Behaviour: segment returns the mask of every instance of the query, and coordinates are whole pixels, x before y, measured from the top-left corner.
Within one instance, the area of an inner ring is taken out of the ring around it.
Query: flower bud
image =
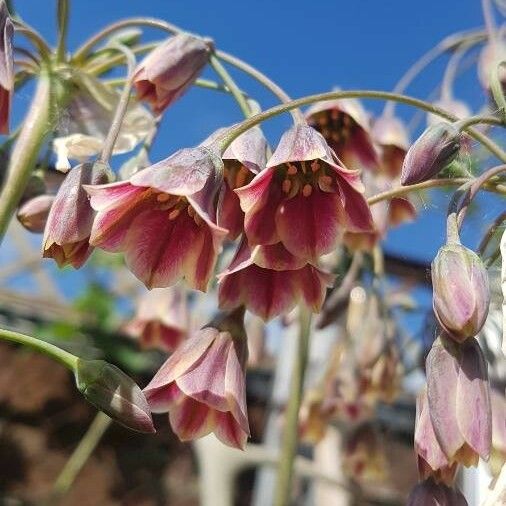
[[[29,231],[35,233],[43,233],[49,213],[55,197],[52,195],[47,195],[43,194],[32,198],[28,200],[18,209],[17,216],[18,221]]]
[[[182,33],[173,37],[153,50],[137,67],[134,77],[134,82],[139,100],[144,100],[149,102],[155,114],[159,114],[186,92],[204,68],[208,61],[212,46],[211,42],[186,33]]]
[[[434,312],[442,328],[454,339],[461,342],[468,338],[476,335],[484,325],[489,309],[490,295],[488,274],[485,267],[477,254],[460,244],[450,242],[440,249],[432,264],[433,304]]]
[[[435,483],[431,478],[416,485],[407,500],[406,506],[469,506],[465,498],[460,491],[442,484]]]
[[[115,366],[103,360],[79,360],[76,367],[75,376],[77,388],[90,403],[122,425],[132,430],[147,433],[156,433],[153,423],[150,410],[145,397],[138,385],[128,376]]]
[[[409,185],[425,181],[435,176],[456,158],[459,152],[461,144],[461,134],[453,124],[443,122],[428,127],[409,149],[403,163],[401,175],[401,185]]]

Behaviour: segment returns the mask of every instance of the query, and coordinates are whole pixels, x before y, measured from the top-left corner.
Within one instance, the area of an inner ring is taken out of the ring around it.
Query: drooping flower
[[[322,134],[328,144],[347,167],[352,168],[363,168],[371,170],[377,169],[379,162],[379,155],[370,134],[369,118],[358,100],[352,99],[339,99],[317,103],[308,109],[306,116],[308,123]]]
[[[404,160],[402,168],[401,181],[401,185],[409,185],[425,181],[435,176],[455,159],[460,151],[462,134],[453,124],[446,122],[439,122],[438,124],[428,127],[409,149]]]
[[[35,233],[41,233],[44,231],[51,207],[55,199],[55,195],[42,194],[29,199],[22,204],[19,208],[16,215],[19,222],[29,231]]]
[[[409,140],[406,126],[399,118],[391,116],[382,116],[374,121],[372,129],[372,134],[374,141],[380,146],[380,165],[381,171],[393,179],[398,178],[401,172],[403,161],[409,146]]]
[[[469,506],[465,498],[459,490],[449,487],[444,484],[435,482],[430,478],[415,486],[408,498],[406,506]]]
[[[220,307],[228,310],[236,307],[243,306],[266,321],[292,310],[302,299],[313,312],[319,312],[323,303],[327,287],[331,285],[333,276],[289,253],[281,243],[249,249],[247,241],[243,240],[227,270],[219,275],[219,297]]]
[[[245,232],[251,246],[281,243],[291,254],[305,261],[316,262],[320,256],[333,250],[344,231],[370,231],[373,227],[371,213],[363,194],[364,189],[357,172],[339,166],[333,153],[320,133],[306,125],[295,125],[283,135],[275,152],[268,162],[266,169],[256,176],[250,184],[236,190],[245,216]]]
[[[137,91],[138,99],[147,101],[151,106],[155,114],[159,114],[186,92],[188,88],[192,85],[208,62],[213,46],[212,42],[186,33],[182,33],[172,37],[149,53],[136,69],[133,80]]]
[[[196,333],[182,344],[162,366],[144,390],[147,399],[153,412],[169,412],[169,418],[172,429],[182,441],[197,439],[213,432],[223,443],[236,448],[244,449],[249,433],[247,414],[245,386],[245,366],[247,358],[247,340],[244,329],[243,320],[244,310],[222,315]]]
[[[119,93],[115,90],[108,87],[98,79],[84,73],[74,72],[72,82],[75,87],[68,104],[62,112],[57,127],[57,134],[53,142],[53,150],[57,156],[56,169],[63,171],[70,169],[70,159],[82,162],[100,152],[110,127],[119,98]],[[128,106],[118,137],[115,143],[113,153],[120,154],[132,151],[155,127],[155,122],[153,116],[146,108],[135,101],[131,101]]]
[[[490,80],[492,72],[496,69],[499,63],[506,60],[506,39],[502,36],[498,36],[496,40],[490,41],[484,46],[480,54],[478,62],[478,77],[484,89],[490,91]],[[499,80],[502,83],[503,91],[506,87],[506,70],[503,65],[502,67],[498,68]]]
[[[484,264],[476,253],[462,245],[457,243],[448,243],[439,250],[432,264],[433,304],[434,312],[442,328],[455,340],[461,341],[474,336],[480,331],[484,324],[488,313],[490,301],[490,292],[488,274]]]
[[[237,138],[231,143],[222,155],[224,166],[224,186],[218,207],[217,216],[218,225],[229,230],[228,238],[232,240],[237,238],[243,230],[244,224],[244,214],[241,208],[238,195],[233,191],[250,183],[254,176],[265,168],[267,156],[267,142],[260,128],[253,127]],[[211,143],[227,130],[223,128],[218,130],[201,144],[205,145]]]
[[[222,184],[223,166],[221,159],[210,148],[200,147],[181,149],[166,159],[136,173],[127,181],[96,186],[86,186],[92,206],[97,212],[90,240],[91,244],[107,251],[124,252],[127,267],[149,288],[170,286],[184,277],[192,288],[205,291],[227,231],[216,225],[216,206],[217,194]]]
[[[128,335],[139,340],[140,346],[146,349],[156,348],[166,351],[174,351],[180,344],[186,336],[187,330],[187,313],[186,302],[183,290],[177,287],[162,289],[154,289],[143,294],[139,301],[135,317],[123,326],[123,331]]]
[[[101,162],[89,162],[77,166],[68,173],[60,187],[49,212],[44,232],[43,243],[43,258],[54,258],[60,268],[70,263],[75,269],[81,267],[89,257],[94,248],[89,243],[94,217],[94,213],[83,185],[103,184],[110,180],[110,169]]]
[[[14,28],[9,15],[5,1],[1,1],[0,6],[0,134],[9,134],[9,127],[12,96],[14,89],[14,78],[13,59],[12,40],[14,32]]]
[[[431,477],[438,483],[444,483],[449,486],[453,483],[457,469],[457,462],[450,462],[441,447],[436,437],[429,413],[429,408],[426,388],[417,396],[414,444],[420,479],[424,480]]]
[[[450,340],[440,336],[434,343],[427,357],[426,365],[427,375],[427,390],[429,414],[436,437],[442,450],[449,462],[458,462],[466,466],[476,466],[480,456],[486,460],[490,453],[492,433],[491,407],[487,373],[487,366],[478,342],[473,338],[458,346]]]

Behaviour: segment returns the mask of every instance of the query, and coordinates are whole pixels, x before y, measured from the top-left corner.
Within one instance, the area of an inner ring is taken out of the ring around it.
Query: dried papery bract
[[[441,483],[437,483],[430,478],[415,486],[408,498],[406,506],[468,506],[468,504],[461,492],[456,489],[447,486]]]
[[[374,121],[372,129],[372,135],[373,139],[380,149],[380,168],[383,173],[393,179],[399,177],[403,161],[409,146],[409,141],[407,128],[403,122],[398,118],[393,116],[382,116]]]
[[[281,243],[251,249],[244,239],[237,251],[235,256],[227,270],[219,275],[219,300],[221,308],[228,309],[243,306],[266,321],[292,310],[302,300],[313,312],[319,312],[323,303],[327,287],[333,283],[333,276],[326,272],[294,256],[286,250]]]
[[[156,433],[153,423],[150,410],[145,397],[138,385],[117,367],[102,360],[83,360],[79,359],[76,367],[75,376],[77,388],[90,403],[119,423],[132,430],[147,433]]]
[[[373,229],[372,215],[363,194],[364,189],[357,172],[340,167],[333,153],[320,133],[306,125],[296,125],[284,133],[276,150],[267,164],[267,168],[255,177],[250,184],[237,190],[242,208],[245,213],[245,232],[251,246],[281,243],[292,254],[301,259],[315,263],[320,256],[333,250],[344,231],[369,231]]]
[[[217,219],[218,225],[228,230],[228,239],[236,239],[243,230],[244,226],[244,214],[240,206],[239,198],[234,190],[250,183],[254,176],[264,169],[266,164],[268,143],[259,127],[253,127],[235,139],[227,148],[222,156],[224,167],[224,182],[217,213]],[[223,128],[218,130],[201,144],[206,145],[213,142],[228,129]]]
[[[35,233],[41,233],[44,231],[51,207],[55,199],[54,195],[42,194],[29,199],[20,206],[16,215],[19,222],[29,231]]]
[[[9,15],[5,1],[1,0],[0,3],[0,134],[9,134],[9,129],[10,117],[12,97],[14,89],[14,78],[13,57],[12,40],[14,32],[14,28]]]
[[[490,301],[490,293],[488,273],[482,261],[478,255],[461,244],[451,242],[442,247],[432,263],[433,304],[434,312],[442,328],[456,341],[463,341],[478,334],[485,322],[488,313]]]
[[[434,343],[428,355],[426,363],[427,377],[427,393],[430,419],[437,439],[442,450],[450,462],[458,462],[466,466],[476,466],[479,458],[488,459],[490,452],[492,433],[491,407],[486,363],[478,343],[474,338],[459,345],[444,337],[439,337]],[[472,406],[472,417],[468,412]]]
[[[456,126],[450,123],[444,122],[428,127],[409,149],[403,162],[401,177],[401,182],[404,186],[422,182],[432,178],[456,159],[461,147],[461,139],[462,135]]]
[[[192,288],[205,291],[227,231],[216,225],[216,202],[223,180],[223,164],[219,156],[212,149],[200,146],[180,150],[166,159],[136,173],[127,181],[97,186],[87,186],[86,189],[91,197],[91,205],[97,212],[90,240],[91,244],[108,251],[124,252],[127,266],[148,288],[167,287],[184,277]]]
[[[358,100],[352,99],[341,99],[339,100],[327,101],[315,104],[308,109],[306,117],[309,124],[321,133],[331,148],[348,168],[363,168],[371,170],[377,170],[379,162],[379,155],[372,139],[369,126],[369,118]]]
[[[155,114],[160,114],[186,92],[188,88],[192,85],[208,62],[213,46],[212,42],[186,33],[182,33],[172,37],[153,50],[138,66],[134,75],[134,84],[136,88],[138,99],[147,101],[151,106]]]
[[[139,300],[135,317],[123,326],[123,331],[130,336],[138,340],[141,347],[147,349],[156,348],[166,351],[173,351],[186,337],[188,320],[185,295],[181,287],[176,286],[164,289],[154,289],[143,294]]]
[[[159,370],[144,391],[153,412],[168,412],[172,429],[182,441],[194,440],[213,432],[224,443],[232,447],[244,449],[249,433],[246,402],[245,381],[245,366],[247,358],[247,340],[244,329],[243,320],[244,311],[240,309],[232,313],[222,314],[183,343]]]
[[[88,196],[83,185],[100,184],[110,181],[111,173],[109,167],[101,162],[89,162],[77,166],[69,172],[62,183],[51,207],[44,231],[43,246],[43,258],[54,258],[60,268],[69,264],[76,268],[81,267],[89,257],[93,249],[89,242],[95,214],[90,204]]]

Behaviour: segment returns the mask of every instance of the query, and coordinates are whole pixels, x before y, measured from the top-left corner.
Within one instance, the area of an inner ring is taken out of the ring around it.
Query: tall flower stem
[[[224,151],[233,140],[246,131],[264,121],[293,109],[294,109],[317,102],[346,98],[357,98],[383,100],[393,101],[406,104],[429,112],[453,122],[457,120],[458,118],[444,110],[425,101],[407,96],[389,92],[370,90],[349,90],[330,92],[308,96],[279,105],[262,112],[246,120],[232,128],[222,137],[221,144],[221,149]],[[498,145],[485,135],[470,127],[464,129],[468,134],[476,140],[483,144],[487,149],[503,162],[506,162],[506,153]],[[499,118],[491,117],[485,119],[481,118],[480,122],[496,125],[504,125]]]
[[[209,62],[214,70],[222,80],[225,85],[230,91],[240,108],[246,119],[251,116],[251,110],[248,104],[246,99],[241,91],[235,82],[216,56],[213,54],[211,54]]]
[[[468,48],[475,44],[479,43],[486,40],[487,36],[486,32],[480,30],[476,31],[459,32],[446,37],[423,55],[407,70],[394,87],[393,93],[403,93],[404,91],[414,79],[418,75],[432,62],[447,51],[457,48],[463,44]],[[387,103],[384,108],[383,113],[384,116],[393,116],[396,103]]]
[[[0,340],[3,340],[23,345],[32,349],[33,350],[46,355],[51,358],[59,362],[73,372],[76,370],[77,365],[79,358],[60,348],[45,341],[37,339],[31,336],[4,329],[0,329]]]
[[[51,78],[48,71],[43,69],[41,73],[31,105],[10,156],[6,178],[0,194],[0,244],[3,239],[11,219],[29,180],[41,147],[47,135],[51,130],[52,121],[51,100]]]
[[[300,327],[296,352],[290,388],[290,394],[285,419],[284,434],[277,474],[276,486],[274,500],[274,506],[288,506],[291,494],[294,464],[298,442],[298,429],[299,411],[302,399],[303,387],[306,367],[308,358],[310,337],[310,332],[311,314],[307,308],[300,304],[299,309],[299,321]]]
[[[70,0],[58,0],[57,12],[58,30],[58,39],[56,53],[56,57],[58,61],[62,61],[65,59],[66,51],[66,43],[68,27],[69,15],[69,4]]]
[[[128,68],[127,72],[128,76],[121,93],[120,98],[115,111],[113,119],[106,138],[104,142],[103,148],[99,158],[103,162],[107,164],[112,155],[115,143],[118,137],[128,105],[133,84],[132,79],[136,61],[135,56],[130,49],[123,45],[118,44],[112,47],[114,47],[125,54]]]
[[[99,411],[83,437],[80,441],[57,478],[54,484],[50,499],[52,505],[53,504],[64,497],[71,487],[77,476],[88,460],[112,422],[112,419],[103,412]]]

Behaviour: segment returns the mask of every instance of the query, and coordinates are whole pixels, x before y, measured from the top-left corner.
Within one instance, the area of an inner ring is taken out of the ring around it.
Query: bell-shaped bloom
[[[440,446],[435,434],[431,419],[429,413],[429,408],[426,388],[418,395],[416,407],[416,417],[414,443],[415,452],[417,457],[418,471],[421,479],[425,479],[432,477],[437,483],[441,482],[450,485],[453,483],[457,469],[457,462],[450,462]]]
[[[12,41],[14,30],[13,24],[11,22],[5,1],[0,2],[0,134],[9,134],[9,125],[12,97],[14,89],[14,77],[13,60]]]
[[[89,402],[109,416],[115,421],[132,430],[145,433],[152,433],[156,432],[147,400],[138,385],[128,376],[117,367],[103,360],[88,360],[78,359],[74,373],[77,388]]]
[[[306,262],[290,254],[281,243],[250,249],[247,242],[243,240],[227,270],[219,275],[219,299],[220,307],[227,310],[241,306],[245,306],[250,311],[267,321],[279,315],[288,313],[302,300],[314,312],[319,312],[322,306],[327,288],[333,283],[333,276]]]
[[[217,194],[223,182],[223,165],[219,156],[210,149],[201,146],[194,148],[180,150],[168,158],[136,173],[127,181],[103,185],[85,187],[90,196],[91,205],[97,212],[90,239],[91,244],[107,251],[124,252],[127,266],[148,288],[171,286],[184,277],[192,288],[205,291],[227,231],[216,225],[216,206]]]
[[[169,352],[174,351],[186,337],[188,320],[185,295],[183,289],[176,287],[161,289],[154,289],[143,294],[139,300],[135,317],[123,326],[122,330],[128,335],[138,340],[143,349],[159,349]]]
[[[506,462],[506,398],[503,391],[502,393],[495,389],[491,389],[492,423],[492,443],[491,454],[489,464],[491,471],[494,476],[498,476],[503,466]]]
[[[379,162],[379,155],[372,139],[369,126],[369,118],[358,100],[352,99],[337,99],[339,100],[326,101],[315,104],[308,109],[306,116],[308,123],[322,134],[329,145],[346,167],[356,169],[360,168],[372,170],[377,169]]]
[[[212,42],[186,33],[181,33],[170,38],[150,52],[137,67],[133,79],[134,85],[137,91],[137,99],[147,101],[151,106],[154,113],[159,114],[186,92],[188,88],[192,85],[208,62],[213,46]]]
[[[441,483],[437,483],[430,478],[415,486],[409,496],[407,501],[406,506],[468,506],[468,504],[461,492],[456,489],[447,486]]]
[[[478,62],[478,77],[484,89],[490,91],[490,79],[493,71],[496,71],[497,65],[501,62],[506,61],[506,39],[502,36],[499,35],[496,40],[489,41],[483,48],[480,54]],[[506,89],[506,70],[503,64],[501,67],[497,69],[499,74],[499,80],[502,84],[503,90]]]
[[[172,428],[181,441],[195,440],[212,432],[224,443],[235,448],[244,449],[249,433],[247,414],[245,384],[245,366],[247,358],[247,341],[242,320],[244,311],[240,310],[234,314],[225,314],[197,332],[180,346],[162,366],[144,390],[146,397],[153,412],[169,412],[169,420]]]
[[[364,424],[347,433],[345,442],[343,456],[343,467],[346,474],[351,478],[360,483],[372,481],[377,482],[384,481],[387,477],[387,473],[388,465],[385,453],[385,448],[378,434],[370,424]]]
[[[89,257],[94,248],[89,244],[94,217],[94,213],[83,185],[101,184],[110,180],[110,169],[101,162],[88,162],[80,165],[72,169],[66,176],[58,191],[50,210],[45,227],[43,241],[43,258],[54,258],[60,268],[69,264],[76,268],[81,267]]]
[[[409,146],[409,142],[407,128],[399,118],[392,116],[382,116],[374,121],[372,129],[372,135],[374,140],[378,145],[380,149],[380,168],[383,173],[393,179],[398,178],[401,172],[402,164]]]
[[[283,135],[277,148],[267,164],[267,168],[255,177],[249,185],[236,190],[245,216],[244,230],[251,246],[262,245],[271,245],[281,242],[291,254],[306,261],[316,263],[320,256],[332,251],[345,230],[358,232],[373,230],[371,211],[363,194],[364,189],[357,172],[346,169],[338,165],[335,155],[319,132],[306,125],[295,125]]]
[[[466,466],[476,466],[480,457],[487,460],[490,453],[492,434],[491,406],[486,363],[478,343],[475,339],[471,339],[457,346],[453,341],[440,336],[434,343],[427,357],[426,364],[429,414],[436,437],[441,449],[446,456],[449,462],[458,462]]]
[[[254,176],[264,169],[266,164],[268,144],[260,128],[253,127],[237,138],[231,143],[222,155],[224,166],[224,183],[217,213],[217,221],[218,225],[228,230],[228,238],[232,240],[237,238],[244,228],[244,214],[241,208],[238,195],[233,191],[250,183]],[[206,145],[213,142],[228,129],[223,128],[218,130],[201,144]]]
[[[457,128],[452,124],[447,122],[440,122],[441,123],[428,127],[409,149],[407,153],[402,167],[401,180],[401,185],[409,185],[425,181],[435,176],[455,159],[460,151],[461,143],[461,134]]]
[[[485,322],[489,310],[490,298],[489,280],[487,271],[479,256],[471,250],[458,243],[448,243],[440,249],[432,263],[433,307],[436,316],[444,331],[457,341],[462,341],[479,333]]]
[[[70,169],[70,159],[82,162],[100,153],[105,139],[109,130],[120,95],[117,91],[108,87],[98,79],[79,72],[74,72],[72,80],[75,89],[58,122],[56,135],[52,147],[57,157],[56,164],[57,169],[63,171]],[[155,122],[151,113],[143,106],[132,100],[128,106],[119,134],[114,146],[113,154],[123,154],[131,151],[151,133],[155,127]]]
[[[468,105],[464,102],[448,96],[446,96],[433,103],[434,105],[457,117],[459,119],[464,119],[470,117],[472,113]],[[442,122],[449,122],[437,114],[429,113],[427,116],[427,125],[432,126],[438,124]]]
[[[35,233],[41,233],[44,231],[51,207],[56,196],[52,195],[42,194],[29,199],[22,204],[19,208],[16,215],[19,222],[29,231]]]

